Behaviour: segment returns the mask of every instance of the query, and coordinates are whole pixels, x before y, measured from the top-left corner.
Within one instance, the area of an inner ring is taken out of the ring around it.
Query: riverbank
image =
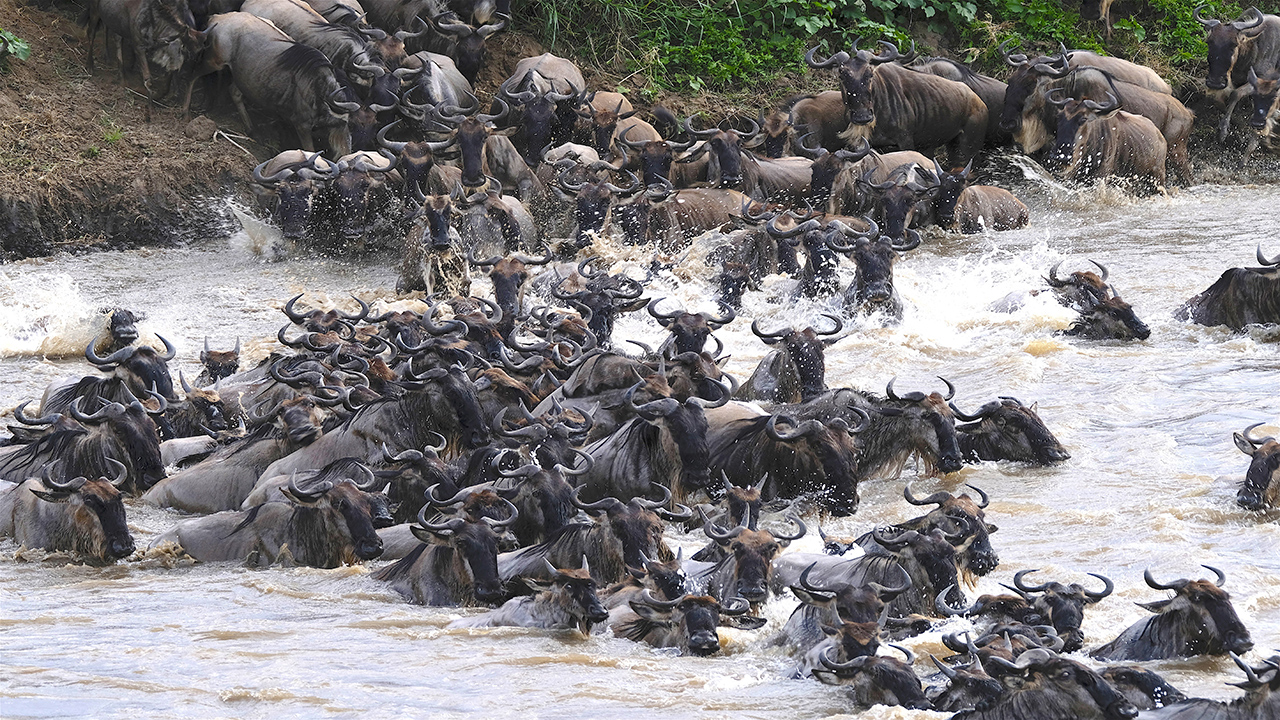
[[[54,0],[41,6],[0,0],[0,26],[29,41],[33,53],[27,61],[11,61],[0,74],[0,262],[67,252],[180,245],[192,239],[225,236],[237,227],[223,200],[250,201],[250,171],[256,163],[273,155],[278,148],[250,139],[230,106],[205,108],[199,87],[194,108],[207,111],[210,119],[190,123],[177,108],[179,92],[170,94],[145,122],[141,80],[131,71],[121,82],[118,62],[97,45],[97,70],[87,72],[84,32],[76,21],[80,8],[68,0]],[[735,112],[754,117],[763,105],[773,106],[793,95],[835,87],[829,73],[785,71],[772,74],[770,86],[695,92],[664,89],[651,74],[637,70],[619,54],[583,46],[577,57],[590,87],[623,90],[645,105],[663,104],[681,116],[705,113],[709,121]],[[1260,152],[1246,169],[1236,161],[1247,138],[1242,109],[1228,144],[1220,145],[1212,132],[1220,113],[1187,81],[1178,96],[1200,115],[1190,148],[1199,174],[1207,183],[1280,182],[1280,158]],[[482,97],[493,92],[519,59],[545,51],[528,26],[527,31],[505,31],[491,37],[489,58],[477,84]],[[962,47],[948,49],[949,38],[920,28],[921,39],[958,58],[966,54]],[[268,124],[254,134],[266,144],[276,137]]]

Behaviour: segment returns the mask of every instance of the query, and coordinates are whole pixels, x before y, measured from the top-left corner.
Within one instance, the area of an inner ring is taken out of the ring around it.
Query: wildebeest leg
[[[1247,85],[1238,88],[1232,92],[1231,97],[1225,108],[1223,116],[1218,127],[1218,136],[1219,142],[1224,142],[1228,136],[1230,124],[1230,119],[1234,111],[1236,105],[1244,98],[1252,95],[1252,87]]]
[[[1251,156],[1256,150],[1259,145],[1259,137],[1261,133],[1259,132],[1250,135],[1248,144],[1242,156],[1241,163],[1242,165],[1246,163],[1250,160]]]
[[[245,126],[247,134],[253,135],[253,126],[243,100],[243,96],[238,87],[233,81],[230,91],[231,97]],[[311,148],[303,148],[308,150]]]
[[[95,7],[88,10],[88,20],[86,28],[86,69],[91,73],[94,69],[94,48],[97,26],[100,20]],[[104,36],[104,46],[106,45],[105,34]]]
[[[143,79],[143,84],[147,97],[147,102],[144,112],[144,122],[151,123],[151,115],[152,107],[155,103],[149,64],[149,62],[144,52],[142,52],[140,46],[134,45],[139,48],[136,53],[138,58],[139,69]]]

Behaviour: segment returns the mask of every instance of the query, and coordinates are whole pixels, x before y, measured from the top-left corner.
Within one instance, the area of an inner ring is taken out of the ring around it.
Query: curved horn
[[[980,420],[984,418],[1001,407],[999,401],[993,401],[983,405],[975,414],[967,414],[963,412],[953,403],[948,403],[948,406],[956,417],[965,422],[972,422]]]
[[[1018,590],[1028,593],[1043,592],[1048,588],[1050,583],[1046,583],[1034,586],[1027,585],[1022,579],[1027,575],[1039,571],[1039,568],[1023,570],[1016,573],[1013,580],[1014,585]]]
[[[94,345],[96,341],[91,341],[86,348],[85,353],[85,357],[93,364],[100,367],[119,363],[131,357],[137,350],[137,346],[130,346],[120,349],[104,358],[98,356],[94,349]]]
[[[1086,573],[1089,575],[1100,580],[1104,583],[1104,589],[1096,592],[1087,590],[1083,590],[1084,595],[1095,603],[1109,596],[1114,591],[1114,584],[1109,578],[1100,574],[1092,573]]]
[[[771,533],[775,539],[786,541],[794,541],[803,537],[807,532],[807,526],[797,517],[793,515],[789,515],[785,518],[795,525],[798,530],[793,534],[784,534],[776,532]]]
[[[1160,590],[1179,590],[1187,584],[1188,580],[1182,579],[1170,584],[1162,584],[1157,582],[1152,576],[1149,568],[1144,570],[1144,580],[1149,587]]]
[[[983,490],[971,484],[966,484],[967,487],[975,491],[980,497],[980,501],[976,505],[981,509],[985,509],[989,504],[989,497]]]
[[[1242,20],[1238,20],[1230,23],[1237,31],[1242,31],[1254,28],[1260,26],[1264,20],[1262,13],[1255,7],[1251,7],[1243,13],[1246,16],[1252,16],[1253,20],[1246,21]]]
[[[824,69],[832,66],[838,63],[842,64],[849,61],[850,57],[849,54],[843,51],[837,52],[825,60],[820,61],[816,59],[816,53],[818,49],[816,46],[806,52],[804,59],[808,66],[815,69]]]
[[[1221,570],[1211,566],[1206,565],[1202,565],[1202,567],[1216,574],[1215,585],[1221,587],[1225,585],[1226,579],[1226,574]]]
[[[1207,29],[1213,29],[1222,23],[1218,20],[1214,19],[1206,19],[1201,16],[1201,10],[1208,6],[1206,5],[1198,5],[1193,11],[1193,18]]]
[[[1280,265],[1280,253],[1275,258],[1268,260],[1264,255],[1261,249],[1261,244],[1258,244],[1256,252],[1256,259],[1264,267],[1276,266]]]
[[[33,401],[28,400],[16,407],[14,411],[14,418],[25,425],[49,425],[55,423],[61,415],[58,413],[53,413],[37,418],[31,418],[24,413],[24,409]]]
[[[903,493],[904,497],[910,504],[918,506],[931,505],[938,505],[940,506],[953,497],[951,493],[944,491],[940,491],[930,495],[922,499],[915,497],[910,488],[910,482],[904,486]]]

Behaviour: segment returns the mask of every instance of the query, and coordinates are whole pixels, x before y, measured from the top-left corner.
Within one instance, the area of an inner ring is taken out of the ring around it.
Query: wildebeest
[[[883,54],[873,54],[868,50],[858,50],[856,41],[850,52],[841,51],[824,61],[815,60],[816,48],[810,50],[805,58],[810,67],[821,69],[839,65],[838,73],[849,126],[841,135],[847,142],[865,136],[874,147],[893,146],[900,150],[931,148],[946,144],[949,150],[949,162],[954,167],[962,167],[982,148],[987,128],[987,109],[981,98],[964,85],[941,77],[913,72],[892,62],[901,57],[898,47],[882,40]]]
[[[100,477],[90,480],[83,476],[67,480],[54,479],[57,463],[46,464],[39,479],[32,477],[18,483],[0,483],[8,486],[0,489],[0,537],[12,537],[20,546],[75,553],[94,563],[109,564],[133,554],[135,546],[127,524],[122,495],[116,486],[126,481],[127,471],[123,464],[107,458],[107,464],[116,466],[115,478]]]
[[[635,194],[632,202],[614,205],[614,222],[623,229],[626,241],[631,244],[655,245],[661,253],[673,253],[686,247],[692,238],[731,221],[750,198],[740,191],[708,188],[675,189],[668,179],[660,177],[657,185]]]
[[[1054,581],[1032,586],[1024,582],[1024,576],[1039,570],[1020,570],[1014,577],[1014,586],[1019,594],[1030,602],[1045,622],[1052,625],[1064,642],[1063,652],[1074,652],[1082,648],[1084,637],[1081,627],[1084,605],[1096,603],[1110,595],[1114,588],[1113,584],[1107,577],[1094,573],[1088,573],[1103,582],[1104,586],[1101,591],[1091,591],[1076,583],[1066,584]]]
[[[1249,82],[1253,91],[1254,110],[1249,119],[1250,126],[1257,131],[1250,139],[1244,154],[1244,160],[1247,161],[1260,143],[1265,145],[1268,149],[1272,149],[1272,138],[1275,133],[1277,122],[1280,118],[1280,103],[1276,102],[1280,94],[1280,67],[1265,77],[1260,77],[1250,69]]]
[[[287,502],[268,501],[249,510],[224,512],[181,522],[152,541],[152,548],[172,542],[188,555],[201,562],[242,561],[261,567],[272,565],[287,556],[300,565],[331,568],[381,556],[383,544],[374,527],[374,502],[370,485],[362,489],[349,479],[335,483],[329,479],[302,487],[294,479],[281,489]]]
[[[1252,458],[1244,480],[1237,494],[1236,501],[1244,509],[1256,511],[1271,507],[1280,507],[1280,444],[1275,437],[1268,436],[1256,438],[1251,435],[1252,430],[1266,423],[1255,423],[1246,428],[1243,433],[1235,433],[1232,437],[1237,448]]]
[[[1280,254],[1269,260],[1263,255],[1259,244],[1257,251],[1257,259],[1262,268],[1233,268],[1226,270],[1218,280],[1205,291],[1185,302],[1175,313],[1176,318],[1208,326],[1225,325],[1238,332],[1250,324],[1280,324]]]
[[[988,230],[1002,231],[1025,227],[1029,221],[1029,208],[1010,192],[998,187],[969,184],[971,179],[971,165],[955,171],[945,172],[935,163],[935,169],[929,180],[938,184],[938,190],[931,203],[932,220],[942,227],[948,229],[956,229],[965,234],[973,234]]]
[[[857,270],[854,279],[843,293],[843,304],[848,311],[866,314],[881,313],[886,324],[895,324],[901,320],[903,311],[902,301],[893,283],[893,266],[899,257],[898,253],[915,249],[922,242],[919,234],[913,230],[905,230],[906,240],[900,241],[889,236],[873,233],[876,237],[860,233],[842,224],[838,226],[840,238],[835,232],[827,241],[828,246],[835,251],[849,254],[856,264]]]
[[[1071,98],[1057,99],[1050,95],[1047,99],[1060,107],[1053,155],[1064,164],[1061,174],[1064,179],[1081,182],[1110,177],[1131,178],[1139,192],[1155,192],[1165,185],[1165,163],[1168,147],[1165,139],[1156,126],[1146,117],[1119,111],[1120,105],[1114,94],[1109,93],[1105,104]]]
[[[1223,655],[1229,652],[1243,653],[1254,647],[1249,632],[1237,616],[1227,593],[1220,588],[1227,580],[1224,572],[1204,565],[1217,576],[1216,582],[1182,579],[1169,584],[1158,583],[1147,569],[1144,573],[1144,580],[1152,589],[1176,591],[1173,598],[1138,605],[1156,614],[1134,624],[1109,643],[1091,652],[1091,656],[1099,659],[1139,661],[1207,655]]]
[[[511,626],[544,629],[577,629],[584,635],[590,635],[593,626],[608,620],[608,614],[597,596],[597,582],[593,578],[587,557],[583,555],[580,570],[555,568],[550,561],[542,560],[550,580],[546,583],[526,577],[524,582],[535,590],[536,594],[511,599],[497,609],[477,616],[458,619],[450,623],[449,627],[482,627]]]
[[[708,656],[721,649],[716,627],[722,624],[747,628],[758,627],[766,622],[761,618],[743,617],[750,608],[749,603],[740,598],[734,598],[723,603],[712,597],[687,594],[682,595],[673,600],[662,600],[645,591],[640,597],[629,602],[630,607],[636,615],[636,619],[615,625],[613,631],[615,635],[661,648],[676,648],[697,656]]]
[[[744,132],[715,128],[695,131],[689,118],[683,124],[691,137],[704,140],[703,145],[676,162],[685,163],[693,161],[705,154],[709,156],[708,181],[712,187],[741,190],[744,194],[761,201],[798,203],[808,195],[811,175],[810,161],[802,157],[790,157],[774,159],[757,157],[747,149],[760,132],[759,126],[752,120],[752,130]]]
[[[346,116],[336,115],[326,100],[340,89],[333,67],[321,52],[293,40],[269,22],[248,13],[235,12],[212,16],[205,32],[205,49],[202,62],[192,74],[183,105],[184,113],[188,111],[192,86],[199,76],[231,67],[234,84],[231,96],[247,129],[253,128],[244,100],[264,108],[296,130],[302,150],[314,151],[313,133],[322,133],[325,138],[324,145],[333,157],[345,155],[352,149]]]
[[[164,345],[166,352],[160,353],[145,345],[125,347],[105,357],[99,357],[91,343],[86,347],[85,358],[101,371],[121,379],[132,394],[139,398],[146,397],[149,390],[154,390],[169,401],[178,401],[167,365],[176,355],[176,348],[164,338],[157,335]],[[70,398],[64,397],[60,400],[55,397],[47,398],[40,408],[42,412],[63,410],[70,405]]]
[[[900,395],[894,392],[892,379],[887,385],[885,399],[867,392],[843,388],[830,391],[791,409],[788,413],[801,420],[813,418],[827,420],[841,416],[850,424],[860,424],[858,409],[871,417],[870,426],[859,434],[858,475],[860,480],[879,477],[897,477],[911,455],[918,455],[929,470],[947,473],[959,471],[963,465],[952,412],[946,403],[954,396],[954,386],[949,385],[947,395],[914,391]]]
[[[990,503],[986,493],[976,486],[968,485],[978,496],[976,500],[967,493],[954,495],[946,491],[939,491],[923,498],[914,497],[909,484],[904,486],[903,495],[907,502],[916,506],[937,505],[934,509],[922,516],[898,523],[894,527],[899,530],[915,530],[919,532],[930,532],[936,529],[942,530],[953,542],[957,552],[960,567],[977,575],[987,575],[999,565],[999,557],[990,542],[990,535],[999,529],[986,521],[985,510]],[[872,532],[858,538],[858,543],[866,550],[874,550],[878,544]]]
[[[312,396],[302,395],[272,405],[271,409],[259,408],[250,409],[249,415],[258,425],[244,438],[216,450],[209,458],[159,481],[142,496],[143,501],[152,505],[197,513],[212,513],[240,508],[266,469],[275,462],[320,437],[325,416],[323,409]]]
[[[1280,654],[1272,655],[1260,668],[1254,668],[1231,652],[1230,658],[1244,672],[1246,680],[1230,684],[1245,690],[1245,695],[1228,703],[1208,699],[1196,698],[1168,704],[1148,714],[1154,720],[1202,720],[1209,717],[1215,720],[1264,720],[1280,716]]]
[[[928,709],[932,707],[925,695],[919,680],[912,669],[915,659],[915,654],[901,645],[888,644],[903,653],[904,660],[879,655],[866,655],[854,658],[846,662],[838,662],[829,656],[823,656],[821,660],[822,668],[813,670],[814,675],[825,684],[852,686],[853,701],[860,707],[869,707],[873,705],[898,705],[913,709]]]
[[[418,524],[409,528],[421,543],[405,557],[375,573],[374,579],[389,582],[393,589],[413,603],[436,606],[459,606],[498,603],[505,597],[497,571],[497,538],[495,530],[508,526],[520,515],[513,505],[503,500],[510,512],[506,519],[456,517],[434,523],[426,520],[427,506],[423,506],[418,515]]]
[[[94,64],[93,47],[97,26],[102,23],[109,32],[120,36],[122,48],[127,38],[134,50],[147,94],[144,119],[149,122],[151,118],[151,108],[157,97],[152,82],[150,66],[153,62],[163,72],[170,74],[178,72],[185,63],[199,54],[204,34],[195,29],[195,20],[186,0],[92,0],[87,8],[86,66],[92,72]],[[109,49],[108,35],[104,39],[104,47]]]
[[[1157,673],[1135,665],[1108,666],[1102,673],[1103,678],[1117,691],[1139,710],[1149,710],[1181,703],[1187,700],[1186,696]]]
[[[1013,460],[1040,465],[1049,465],[1069,459],[1070,455],[1041,421],[1034,405],[1028,407],[1013,397],[1001,397],[982,406],[973,414],[964,413],[952,403],[948,404],[956,418],[967,423],[956,428],[962,453],[967,461]]]
[[[95,351],[100,355],[108,355],[136,342],[140,338],[136,323],[142,319],[141,315],[122,308],[104,308],[99,310],[99,316],[105,315],[107,322],[104,333],[99,335],[95,342]]]
[[[545,542],[499,556],[499,574],[505,581],[518,576],[548,579],[543,573],[544,560],[565,565],[570,559],[585,556],[594,559],[595,577],[602,583],[614,583],[625,577],[629,568],[644,568],[646,557],[666,562],[674,556],[662,537],[664,526],[660,517],[675,522],[692,518],[692,512],[681,505],[676,513],[663,507],[670,501],[670,493],[663,488],[655,488],[663,491],[664,499],[656,501],[638,497],[626,503],[610,496],[590,504],[583,502],[576,491],[570,502],[592,516],[591,522],[570,524],[551,534]]]
[[[838,316],[823,313],[825,317],[834,323],[834,330],[818,330],[811,326],[798,331],[794,327],[781,331],[766,332],[760,328],[758,319],[752,322],[751,331],[767,345],[782,347],[773,351],[761,361],[752,375],[742,386],[737,394],[738,398],[776,403],[793,403],[808,400],[826,391],[824,346],[829,346],[844,338],[839,335],[845,324]]]
[[[329,181],[338,174],[337,166],[319,157],[319,153],[310,153],[300,150],[287,150],[255,167],[253,173],[254,180],[265,189],[259,197],[259,202],[267,208],[286,240],[297,241],[304,237],[310,229],[319,202],[326,192]]]
[[[1200,5],[1194,9],[1194,17],[1209,31],[1206,41],[1208,48],[1207,58],[1208,72],[1205,83],[1211,97],[1226,109],[1217,129],[1219,140],[1225,140],[1230,126],[1230,118],[1237,103],[1254,91],[1248,80],[1250,71],[1262,77],[1280,67],[1280,16],[1263,14],[1255,7],[1251,7],[1237,20],[1229,22],[1203,18],[1200,13],[1207,5]]]
[[[434,47],[455,60],[458,69],[468,81],[474,83],[484,62],[486,54],[486,41],[489,36],[505,28],[510,16],[499,12],[497,22],[485,22],[477,26],[451,20],[446,16],[432,16],[433,29],[445,40]]]
[[[233,350],[211,350],[206,336],[204,346],[199,356],[203,369],[195,381],[195,387],[201,388],[209,386],[224,378],[232,376],[239,371],[241,343],[238,336]]]
[[[87,414],[82,409],[82,398],[72,402],[68,412],[78,425],[67,427],[56,425],[29,444],[0,449],[0,478],[19,483],[35,474],[35,469],[55,461],[60,462],[63,474],[75,477],[102,477],[114,472],[109,460],[123,463],[129,468],[124,486],[129,492],[139,494],[165,477],[165,472],[161,460],[158,430],[147,408],[135,399],[127,405],[98,398],[101,408]]]
[[[818,499],[824,509],[836,515],[850,515],[858,508],[858,450],[853,436],[865,429],[871,421],[864,414],[857,417],[857,426],[840,417],[824,421],[813,419],[800,422],[784,414],[763,415],[735,420],[715,428],[708,436],[711,468],[725,474],[734,485],[748,487],[764,482],[761,494],[764,499],[784,498],[811,495]]]
[[[968,663],[949,665],[940,661],[936,657],[930,656],[934,664],[947,680],[947,686],[930,698],[934,710],[940,712],[955,712],[977,708],[979,705],[988,706],[1004,693],[1005,689],[1002,683],[986,673],[981,662],[976,656],[972,656]]]
[[[965,711],[953,716],[956,720],[1026,720],[1034,718],[1072,718],[1076,720],[1133,720],[1139,711],[1096,672],[1077,662],[1062,658],[1050,650],[1036,648],[1024,652],[1014,663],[997,656],[989,661],[1019,679],[1017,683],[1007,683],[1008,690],[987,708]]]
[[[842,623],[888,623],[887,613],[888,603],[911,586],[911,578],[900,568],[901,578],[899,586],[890,587],[874,582],[856,586],[840,582],[820,586],[809,579],[816,563],[807,567],[800,574],[798,583],[788,588],[802,602],[792,613],[780,633],[780,641],[791,648],[794,654],[806,654],[823,640],[825,634],[823,626],[837,627]]]

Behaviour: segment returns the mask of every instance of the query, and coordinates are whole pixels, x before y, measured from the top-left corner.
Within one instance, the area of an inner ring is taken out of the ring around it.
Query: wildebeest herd
[[[948,60],[916,58],[889,43],[805,60],[836,72],[841,87],[736,125],[702,129],[656,108],[650,125],[621,94],[590,90],[573,63],[548,55],[522,60],[485,112],[473,89],[486,38],[506,23],[504,4],[247,1],[237,8],[156,0],[120,9],[101,1],[91,13],[161,67],[231,68],[236,104],[248,124],[246,100],[290,121],[304,149],[288,151],[254,169],[284,236],[293,243],[364,248],[405,238],[400,291],[427,291],[417,306],[307,307],[301,295],[286,302],[277,346],[254,368],[241,368],[240,350],[203,350],[199,377],[169,376],[174,344],[142,345],[132,312],[117,309],[84,356],[100,373],[60,382],[19,408],[0,454],[0,536],[108,565],[136,554],[122,498],[196,514],[158,535],[150,549],[261,567],[289,563],[325,568],[380,560],[371,577],[414,604],[493,608],[455,621],[457,627],[513,626],[600,632],[700,657],[721,651],[720,627],[764,632],[795,659],[794,677],[848,686],[854,705],[887,704],[998,719],[1280,718],[1280,653],[1255,666],[1240,658],[1254,646],[1224,587],[1228,573],[1208,566],[1212,580],[1145,575],[1151,616],[1107,637],[1086,637],[1082,616],[1116,589],[1105,575],[1084,586],[1019,568],[1005,594],[968,597],[963,588],[1000,567],[987,493],[976,487],[922,496],[904,481],[901,497],[923,515],[853,537],[827,536],[822,519],[857,514],[861,482],[898,479],[912,458],[929,474],[954,474],[966,463],[1005,461],[1050,467],[1071,458],[1034,408],[1009,395],[970,405],[946,378],[937,389],[829,387],[824,355],[856,314],[890,324],[903,313],[891,270],[931,223],[966,233],[1023,227],[1030,213],[1008,190],[972,184],[975,156],[1012,139],[1072,180],[1129,175],[1141,190],[1164,186],[1166,163],[1183,183],[1191,177],[1185,145],[1193,117],[1150,69],[1066,47],[1041,58],[1004,51],[1014,73],[1007,86]],[[829,301],[830,313],[812,326],[749,326],[772,350],[745,379],[728,375],[718,329],[737,321],[744,292],[774,273],[794,276],[797,294]],[[591,252],[613,225],[655,273],[711,229],[724,236],[705,257],[718,266],[716,312],[690,312]],[[1210,83],[1259,102],[1276,73],[1280,19],[1252,10],[1234,22],[1203,21],[1210,30]],[[1047,269],[1047,287],[1004,298],[993,310],[1010,310],[1043,291],[1080,314],[1067,333],[1085,339],[1151,340],[1151,331],[1097,270]],[[1280,324],[1280,261],[1257,248],[1258,268],[1234,268],[1178,310],[1181,318],[1206,325]],[[1229,654],[1241,671],[1243,695],[1229,702],[1187,697],[1138,661]],[[1251,460],[1236,503],[1254,512],[1280,506],[1280,443],[1251,425],[1233,438]],[[930,674],[900,642],[960,615],[974,630],[948,635]],[[613,336],[618,316],[644,311],[669,333],[657,348]],[[788,594],[801,602],[782,626],[769,628],[761,607]],[[698,552],[673,551],[667,540],[683,532],[706,540]],[[783,552],[807,533],[820,534],[824,553]],[[471,273],[487,274],[493,299],[471,294]],[[842,255],[858,269],[849,286],[840,287]],[[947,146],[946,165],[918,152]],[[312,151],[313,133],[321,136],[332,161]],[[1090,665],[1066,655],[1088,649]]]

